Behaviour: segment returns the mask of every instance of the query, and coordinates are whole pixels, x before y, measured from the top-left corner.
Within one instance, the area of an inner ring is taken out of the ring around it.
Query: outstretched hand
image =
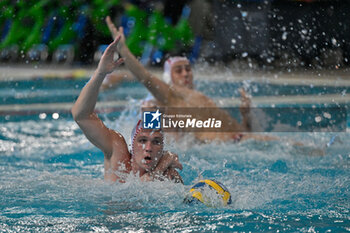
[[[141,176],[141,180],[144,181],[153,181],[154,179],[163,180],[167,178],[171,180],[175,180],[175,182],[178,182],[183,183],[182,179],[178,172],[174,169],[178,169],[182,170],[183,168],[182,164],[179,161],[178,155],[170,152],[169,151],[165,151],[158,164],[155,169],[151,172],[148,172]]]
[[[113,39],[116,39],[119,35],[120,37],[120,41],[118,45],[118,51],[120,51],[121,47],[125,45],[125,38],[123,30],[123,27],[119,27],[119,31],[113,23],[110,17],[111,16],[107,16],[105,20],[110,32],[111,32]]]
[[[160,163],[162,160],[164,164],[166,160],[166,164],[168,164],[168,167],[166,168],[174,168],[182,170],[183,168],[183,167],[179,160],[178,155],[173,153],[169,151],[166,151],[162,158],[161,157]]]
[[[114,71],[114,69],[124,62],[124,60],[123,58],[119,58],[119,59],[115,61],[114,58],[114,56],[117,51],[117,46],[119,42],[121,37],[119,35],[106,49],[103,54],[98,65],[98,66],[97,70],[101,73],[108,74]]]
[[[141,180],[145,181],[149,181],[155,179],[153,178],[161,179],[159,178],[165,175],[163,174],[167,172],[166,171],[177,168],[178,169],[182,170],[183,168],[182,164],[179,161],[178,155],[170,152],[169,151],[165,151],[159,162],[154,170],[145,174],[141,177]]]

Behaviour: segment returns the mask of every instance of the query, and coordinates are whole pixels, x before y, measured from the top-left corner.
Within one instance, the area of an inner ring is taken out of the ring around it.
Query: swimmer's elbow
[[[79,119],[79,114],[74,105],[71,110],[71,113],[74,120],[78,123]]]
[[[71,108],[71,113],[73,118],[75,122],[79,124],[79,122],[85,119],[86,118],[83,113],[83,112],[77,110],[77,109],[74,105],[72,109]]]

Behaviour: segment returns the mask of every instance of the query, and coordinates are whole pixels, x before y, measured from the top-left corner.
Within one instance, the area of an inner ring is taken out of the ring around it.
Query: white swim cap
[[[175,57],[171,57],[166,60],[164,64],[163,79],[163,81],[169,84],[171,83],[171,71],[173,64],[179,61],[189,61],[186,57],[176,56]]]

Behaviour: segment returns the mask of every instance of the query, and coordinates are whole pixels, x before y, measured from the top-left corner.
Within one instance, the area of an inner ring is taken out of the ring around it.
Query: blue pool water
[[[350,230],[350,136],[348,132],[304,133],[274,133],[282,139],[278,142],[261,142],[249,141],[238,144],[225,143],[221,144],[194,144],[186,140],[169,145],[166,148],[177,153],[184,166],[181,172],[185,185],[162,182],[141,183],[133,177],[128,177],[128,183],[110,185],[103,182],[103,154],[89,143],[64,107],[48,108],[58,103],[72,103],[87,80],[39,80],[0,82],[0,174],[0,231],[31,232],[93,232],[126,231],[149,232],[213,232],[252,231],[345,232]],[[108,107],[102,110],[101,116],[109,127],[117,129],[125,135],[127,140],[133,123],[132,119],[141,98],[148,93],[140,84],[126,83],[120,88],[100,94],[100,101],[125,100],[128,104],[127,109]],[[209,208],[203,205],[189,206],[183,204],[183,199],[191,186],[201,178],[210,178],[219,180],[231,191],[233,204],[226,207]],[[282,86],[257,83],[252,83],[250,87],[252,96],[316,94],[322,91],[327,94],[335,94],[348,91],[349,87],[330,87]],[[196,83],[200,90],[213,97],[239,96],[235,91],[242,83],[203,83]],[[16,104],[35,104],[40,102],[42,107],[29,110],[23,108],[15,109]],[[302,141],[306,146],[296,147],[291,145],[290,141]],[[325,146],[334,135],[334,143],[329,147]],[[214,92],[212,86],[221,91]]]

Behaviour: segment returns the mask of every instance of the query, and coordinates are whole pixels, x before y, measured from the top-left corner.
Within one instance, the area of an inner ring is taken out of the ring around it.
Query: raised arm
[[[105,89],[115,88],[119,86],[123,81],[136,81],[136,80],[133,75],[129,72],[117,72],[119,73],[114,72],[106,76],[102,83],[101,88],[101,90],[107,90]]]
[[[114,148],[119,148],[121,153],[120,154],[125,154],[125,148],[127,151],[127,147],[124,138],[114,131],[107,128],[94,112],[100,87],[102,82],[106,75],[112,72],[117,66],[123,62],[123,58],[116,61],[112,60],[115,53],[120,36],[110,44],[104,53],[94,74],[87,84],[85,85],[80,94],[71,111],[74,119],[82,130],[91,143],[103,151],[107,159],[111,158],[112,154],[118,154],[113,152]]]
[[[122,26],[117,31],[117,29],[111,20],[109,16],[107,16],[106,21],[108,27],[113,37],[121,36],[120,44],[119,42],[118,47],[118,51],[123,58],[125,59],[125,63],[127,67],[135,76],[153,95],[157,100],[167,105],[171,100],[171,98],[176,94],[172,90],[168,84],[156,77],[146,70],[145,68],[136,58],[130,51],[125,43],[125,39]]]

